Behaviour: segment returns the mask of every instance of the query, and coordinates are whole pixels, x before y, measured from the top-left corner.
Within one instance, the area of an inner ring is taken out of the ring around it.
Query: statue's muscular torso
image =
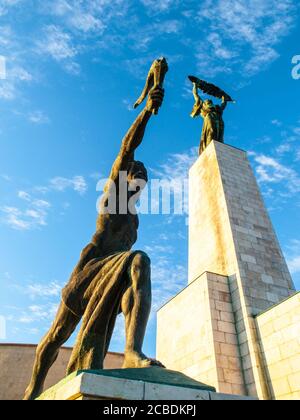
[[[137,232],[139,224],[138,216],[135,214],[131,214],[128,210],[127,214],[118,214],[118,207],[119,201],[117,196],[117,214],[99,214],[97,222],[97,229],[92,241],[95,246],[96,246],[100,256],[109,255],[116,252],[129,251],[137,240]]]
[[[139,224],[138,216],[129,211],[125,214],[119,214],[119,177],[120,171],[124,171],[128,172],[131,165],[134,160],[134,152],[143,139],[145,128],[152,114],[150,110],[144,109],[134,123],[123,140],[120,151],[114,163],[109,177],[109,181],[104,190],[105,194],[103,198],[105,207],[109,198],[114,199],[114,197],[110,197],[109,184],[114,181],[116,192],[116,214],[100,213],[98,217],[96,231],[90,243],[84,249],[81,254],[81,258],[72,275],[76,274],[83,269],[88,262],[95,258],[99,258],[110,255],[117,252],[129,251],[137,240],[137,232]],[[128,193],[128,201],[130,198],[130,193]]]

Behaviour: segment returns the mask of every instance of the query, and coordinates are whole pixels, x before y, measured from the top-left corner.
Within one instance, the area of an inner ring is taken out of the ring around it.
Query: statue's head
[[[214,108],[214,104],[213,104],[212,100],[208,99],[204,101],[203,104],[203,109],[205,110],[209,110],[213,108]]]
[[[147,170],[143,163],[139,161],[133,161],[129,163],[127,179],[129,183],[139,180],[145,181],[144,182],[144,187],[148,180],[148,175]],[[141,188],[142,190],[143,186],[141,183]]]

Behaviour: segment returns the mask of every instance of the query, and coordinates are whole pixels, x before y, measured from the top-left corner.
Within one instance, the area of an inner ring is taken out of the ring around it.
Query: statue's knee
[[[131,274],[141,279],[148,279],[150,274],[150,268],[151,262],[149,257],[143,252],[137,252],[134,256],[132,260],[131,267]]]
[[[130,275],[132,283],[131,283],[133,288],[145,288],[148,283],[149,283],[150,277],[150,269],[151,263],[150,259],[146,253],[142,252],[137,252],[134,256],[131,263],[130,271]]]

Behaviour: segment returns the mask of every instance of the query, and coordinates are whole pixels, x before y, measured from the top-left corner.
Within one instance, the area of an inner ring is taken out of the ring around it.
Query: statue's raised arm
[[[134,155],[135,151],[141,143],[144,137],[146,127],[152,115],[154,110],[158,110],[162,104],[164,96],[164,90],[159,86],[152,88],[149,94],[145,108],[143,110],[136,119],[128,131],[123,140],[121,146],[119,153],[112,167],[112,170],[109,178],[114,181],[117,179],[119,171],[124,171],[128,170],[130,163],[134,161]]]
[[[133,107],[136,108],[143,102],[147,95],[148,95],[147,101],[145,107],[134,122],[123,139],[120,151],[113,165],[112,170],[109,178],[114,181],[116,180],[120,171],[126,171],[130,165],[130,163],[134,161],[134,152],[142,142],[147,124],[149,121],[152,115],[157,115],[158,111],[162,104],[164,97],[164,93],[163,84],[165,76],[168,70],[167,62],[165,58],[159,58],[153,62],[148,74],[146,81],[146,83],[141,95]]]

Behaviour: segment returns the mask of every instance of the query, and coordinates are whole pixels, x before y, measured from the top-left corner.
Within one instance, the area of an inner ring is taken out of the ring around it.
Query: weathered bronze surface
[[[148,74],[146,81],[145,86],[140,96],[134,105],[134,109],[136,108],[143,102],[147,95],[154,86],[163,87],[165,76],[168,71],[168,65],[166,60],[163,56],[153,62]],[[158,108],[153,109],[153,114],[158,114]]]
[[[224,143],[224,128],[223,113],[227,105],[227,102],[234,102],[229,95],[219,88],[213,85],[189,75],[189,79],[193,82],[193,94],[195,99],[195,103],[191,115],[192,119],[201,115],[204,120],[199,151],[199,156],[213,140]],[[221,97],[222,101],[221,105],[215,104],[210,99],[204,100],[199,96],[198,89],[200,88],[205,92],[216,97]]]
[[[122,195],[119,187],[120,171],[127,171],[127,184],[141,180],[147,183],[147,171],[143,163],[136,161],[134,154],[143,139],[146,127],[152,115],[157,112],[162,104],[164,95],[162,75],[166,74],[167,64],[165,60],[157,60],[150,73],[154,81],[148,82],[143,94],[144,98],[149,93],[146,105],[131,127],[123,140],[120,151],[113,165],[102,203],[105,205],[116,197],[116,214],[100,212],[97,222],[96,232],[91,241],[83,250],[79,261],[62,293],[62,301],[55,320],[51,328],[38,346],[31,381],[26,391],[24,399],[35,399],[42,392],[45,379],[49,369],[56,359],[60,348],[69,338],[82,318],[82,323],[66,374],[83,369],[103,369],[103,362],[109,346],[117,315],[122,312],[125,318],[126,342],[124,368],[141,368],[151,366],[162,366],[159,362],[149,358],[142,353],[142,347],[151,304],[150,258],[143,252],[130,250],[137,239],[137,232],[139,223],[137,213],[128,210],[130,198],[137,192],[129,192],[125,206],[127,211],[118,211]],[[111,198],[113,182],[116,195]]]

